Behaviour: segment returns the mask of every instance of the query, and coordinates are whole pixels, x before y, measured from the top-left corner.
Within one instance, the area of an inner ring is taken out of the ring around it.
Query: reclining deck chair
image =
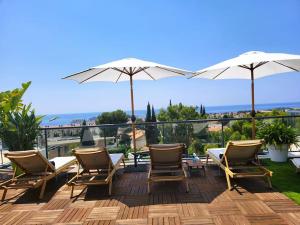
[[[41,187],[39,199],[43,198],[46,186],[47,181],[55,177],[59,174],[66,171],[71,165],[76,163],[75,157],[57,157],[49,161],[37,150],[30,150],[26,151],[18,151],[5,153],[5,157],[11,160],[10,161],[16,165],[14,171],[13,178],[0,184],[0,189],[3,189],[2,201],[4,201],[6,194],[8,189],[13,189],[36,188]],[[24,172],[20,175],[16,176],[17,168],[19,168]]]
[[[188,193],[189,189],[186,171],[183,169],[182,162],[183,145],[170,146],[166,145],[167,146],[159,145],[149,146],[151,163],[150,168],[148,174],[148,193],[151,193],[150,187],[151,183],[155,182],[176,181],[180,181],[184,180],[186,183],[186,190]]]
[[[125,166],[124,160],[124,156],[122,153],[110,154],[108,152],[105,148],[80,148],[73,151],[73,152],[77,159],[78,163],[78,169],[77,173],[67,184],[72,187],[71,192],[71,199],[73,196],[74,186],[79,186],[86,185],[84,186],[97,185],[102,185],[109,184],[109,195],[111,195],[112,189],[112,180],[113,176],[120,166],[120,162],[121,164],[122,160]]]
[[[232,189],[230,178],[250,178],[259,177],[266,178],[268,184],[271,189],[272,187],[270,177],[272,176],[272,172],[260,165],[257,154],[263,144],[263,140],[248,140],[246,141],[231,141],[227,143],[226,149],[208,149],[207,159],[209,156],[219,167],[225,171],[228,189]]]

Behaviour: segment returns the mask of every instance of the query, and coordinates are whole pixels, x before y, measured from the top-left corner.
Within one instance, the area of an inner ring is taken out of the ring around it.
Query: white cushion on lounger
[[[56,157],[48,161],[52,162],[50,161],[54,162],[55,168],[57,170],[63,166],[64,166],[69,163],[73,161],[74,159],[75,161],[75,157],[73,156],[68,156],[64,157]]]
[[[120,160],[123,156],[123,154],[121,153],[117,153],[113,154],[109,154],[111,159],[114,166],[116,166],[116,165]]]
[[[300,158],[300,151],[291,151],[289,152],[288,153],[288,158]]]
[[[212,156],[214,156],[216,159],[220,159],[220,154],[224,154],[225,148],[211,148],[207,150],[207,153]]]
[[[291,160],[293,163],[297,168],[298,169],[300,169],[300,158],[295,158]]]

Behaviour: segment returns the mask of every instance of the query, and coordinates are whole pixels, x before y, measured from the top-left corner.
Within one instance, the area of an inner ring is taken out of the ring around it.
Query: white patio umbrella
[[[279,53],[268,53],[257,51],[250,51],[252,52],[247,52],[239,56],[222,62],[207,68],[197,71],[191,78],[195,77],[196,78],[219,79],[251,79],[252,113],[251,111],[252,121],[252,138],[255,139],[255,114],[254,91],[254,79],[256,79],[271,75],[280,73],[293,72],[300,72],[300,55],[295,55]]]
[[[137,59],[135,58],[127,58],[115,61],[94,67],[71,75],[64,78],[63,79],[75,80],[81,84],[90,82],[103,81],[115,82],[115,83],[123,81],[130,81],[131,106],[132,116],[131,115],[133,134],[133,142],[134,152],[136,153],[135,126],[134,104],[133,89],[133,80],[156,80],[158,79],[176,76],[183,76],[190,72],[185,70],[156,63]],[[136,164],[136,155],[135,157],[135,166]]]

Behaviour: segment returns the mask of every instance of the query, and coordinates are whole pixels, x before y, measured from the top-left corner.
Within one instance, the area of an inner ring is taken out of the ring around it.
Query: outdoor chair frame
[[[116,172],[119,168],[122,161],[125,167],[124,154],[109,154],[105,147],[99,147],[97,148],[80,148],[72,151],[77,159],[77,174],[67,183],[71,188],[71,198],[73,197],[74,187],[79,186],[85,185],[86,187],[91,186],[104,185],[109,184],[109,196],[112,192],[112,183],[113,177]]]
[[[18,189],[33,188],[37,188],[41,187],[39,199],[43,199],[47,181],[57,176],[63,172],[66,172],[68,168],[76,162],[75,157],[59,157],[60,163],[59,167],[55,168],[55,166],[50,162],[37,150],[29,150],[25,151],[18,151],[5,153],[5,157],[15,164],[14,172],[12,178],[0,184],[0,189],[4,189],[1,200],[4,201],[7,193],[8,189]],[[21,175],[16,175],[19,167],[23,172]]]
[[[151,183],[156,182],[180,181],[185,181],[186,187],[186,192],[188,192],[189,188],[187,174],[182,165],[182,161],[183,147],[185,147],[181,144],[173,145],[155,145],[149,146],[150,156],[150,168],[148,174],[148,193],[151,194]]]
[[[228,189],[232,191],[232,187],[230,179],[239,178],[256,178],[258,177],[265,178],[267,183],[270,188],[272,188],[270,177],[272,176],[272,172],[266,168],[261,165],[257,154],[260,149],[264,143],[263,140],[249,140],[245,141],[230,141],[227,145],[225,150],[222,155],[217,156],[208,149],[207,158],[207,164],[210,157],[225,173],[227,182]]]

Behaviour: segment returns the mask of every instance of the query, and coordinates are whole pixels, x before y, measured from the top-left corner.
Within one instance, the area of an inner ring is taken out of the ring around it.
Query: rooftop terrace
[[[268,189],[262,180],[248,179],[237,181],[238,187],[230,192],[226,188],[226,181],[223,173],[219,174],[218,168],[210,164],[206,169],[206,176],[202,175],[189,177],[190,193],[185,193],[184,183],[179,182],[157,183],[153,185],[152,194],[147,195],[147,174],[143,172],[129,172],[123,169],[119,171],[113,182],[113,194],[109,198],[107,186],[92,187],[83,192],[77,188],[74,194],[82,193],[78,198],[70,199],[70,188],[64,184],[67,178],[64,174],[56,180],[51,181],[47,187],[45,199],[41,202],[37,198],[37,190],[19,191],[10,190],[7,197],[8,201],[0,205],[0,225],[14,224],[133,224],[137,225],[144,224],[260,224],[300,224],[300,206],[277,191]]]

